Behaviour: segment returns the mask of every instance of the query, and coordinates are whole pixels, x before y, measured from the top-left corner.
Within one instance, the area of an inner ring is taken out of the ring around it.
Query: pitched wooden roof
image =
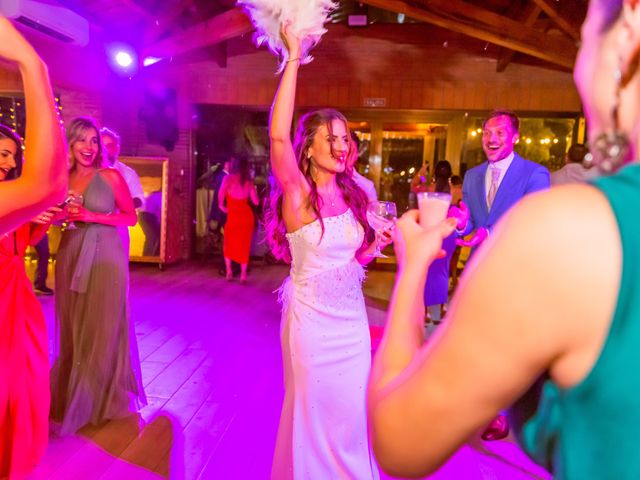
[[[432,37],[445,38],[448,34],[453,40],[465,42],[467,48],[473,51],[480,49],[496,58],[498,71],[503,71],[511,62],[536,63],[550,68],[571,70],[576,55],[581,23],[586,13],[587,0],[367,0],[361,1],[343,0],[332,18],[332,22],[347,24],[350,14],[366,15],[368,25],[385,24],[397,24],[399,28],[389,27],[388,31],[403,37],[408,36],[412,43],[419,44],[422,37],[427,45]],[[251,32],[252,26],[242,11],[235,6],[235,0],[61,0],[64,4],[86,18],[105,35],[130,35],[144,54],[163,58],[190,55],[209,56],[219,64],[225,65],[227,52],[224,44],[234,38]],[[356,35],[377,37],[385,29],[364,27],[357,28]],[[414,26],[407,33],[403,32],[401,24],[422,24],[422,28]]]

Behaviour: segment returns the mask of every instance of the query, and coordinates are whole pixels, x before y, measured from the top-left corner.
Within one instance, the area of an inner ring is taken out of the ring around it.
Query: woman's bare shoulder
[[[595,353],[615,309],[621,270],[622,254],[616,218],[605,196],[597,188],[586,184],[559,187],[527,196],[512,209],[499,224],[490,241],[490,247],[486,253],[487,261],[485,279],[491,278],[495,272],[507,272],[502,283],[503,293],[511,301],[525,306],[520,312],[524,331],[536,331],[543,336],[548,335],[548,345],[558,357],[564,354],[571,355],[578,351],[589,356]],[[574,365],[561,381],[567,384],[574,383],[589,366],[589,361],[584,361],[582,370]]]

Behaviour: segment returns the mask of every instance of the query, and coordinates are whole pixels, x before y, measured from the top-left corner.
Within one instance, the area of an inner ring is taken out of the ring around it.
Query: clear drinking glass
[[[419,212],[419,223],[424,228],[431,228],[445,220],[451,203],[451,194],[442,192],[419,192],[417,196]]]
[[[69,192],[68,196],[64,203],[66,205],[79,206],[83,205],[83,195],[73,192]],[[65,230],[74,230],[78,228],[73,221],[68,221],[65,226]]]
[[[386,230],[387,230],[394,225],[394,221],[397,217],[397,208],[395,203],[383,201],[375,201],[368,204],[366,214],[368,223],[378,234],[382,234]],[[389,258],[380,251],[378,240],[376,240],[376,248],[374,253],[369,255],[374,257]]]

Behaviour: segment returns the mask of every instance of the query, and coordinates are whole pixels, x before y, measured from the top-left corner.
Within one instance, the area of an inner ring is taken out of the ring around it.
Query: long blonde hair
[[[95,168],[103,168],[103,147],[99,128],[96,121],[93,118],[80,116],[73,119],[69,124],[66,130],[66,136],[68,148],[69,168],[70,171],[75,168],[75,160],[72,149],[75,142],[79,140],[87,130],[94,129],[96,133],[98,141],[98,152],[92,166]]]

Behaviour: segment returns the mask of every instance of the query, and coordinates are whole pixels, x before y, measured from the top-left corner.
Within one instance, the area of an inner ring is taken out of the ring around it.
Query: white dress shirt
[[[594,178],[599,174],[596,168],[587,169],[580,163],[575,162],[566,164],[563,168],[550,174],[551,186],[573,183],[582,183],[590,180]]]
[[[493,163],[489,163],[485,175],[485,202],[487,199],[488,193],[489,193],[492,181],[492,170],[497,169],[500,173],[498,180],[497,191],[504,177],[514,158],[514,154],[513,151],[510,155],[503,159]]]
[[[123,163],[117,160],[116,160],[113,167],[120,172],[124,179],[127,185],[130,192],[132,198],[134,199],[138,198],[143,207],[145,202],[145,197],[143,189],[139,178],[137,174],[134,169]]]

